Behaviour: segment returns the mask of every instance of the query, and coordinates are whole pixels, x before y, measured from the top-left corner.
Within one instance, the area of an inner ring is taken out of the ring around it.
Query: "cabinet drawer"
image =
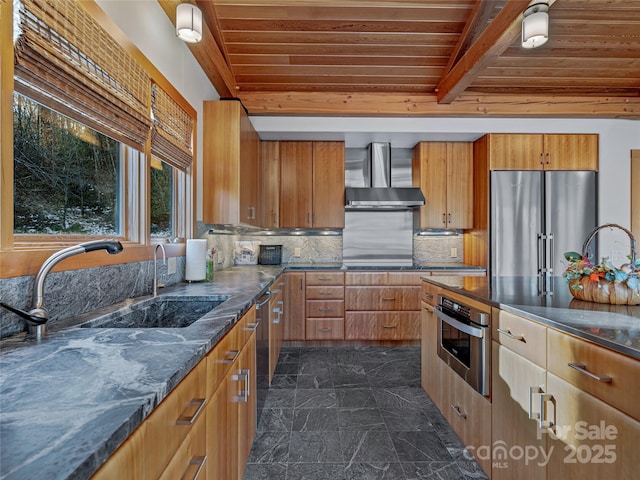
[[[218,387],[231,367],[241,350],[239,343],[238,332],[236,328],[232,328],[216,345],[212,351],[206,356],[207,384],[207,399],[211,397]]]
[[[527,319],[502,310],[494,309],[492,317],[492,339],[505,346],[514,352],[542,367],[546,368],[547,351],[546,350],[546,337],[547,327]]]
[[[158,480],[193,479],[205,479],[207,475],[206,434],[206,418],[201,418],[196,423],[182,444],[177,451]]]
[[[325,285],[344,286],[344,272],[306,272],[306,285],[317,286]]]
[[[395,286],[421,286],[422,281],[421,278],[425,273],[420,271],[412,272],[406,272],[388,272],[388,285]]]
[[[548,370],[570,383],[620,410],[634,418],[640,421],[640,403],[638,399],[640,395],[640,361],[634,359],[564,333],[549,328],[548,333]]]
[[[306,324],[306,340],[344,340],[344,321],[341,317],[336,319],[307,319]]]
[[[359,310],[364,311],[368,310],[373,311],[377,310],[382,311],[409,310],[420,311],[420,301],[421,287],[345,287],[345,306],[346,310],[354,311]]]
[[[238,346],[240,350],[241,350],[248,340],[253,332],[255,332],[257,327],[256,320],[256,309],[255,305],[248,310],[233,329],[237,331]]]
[[[422,291],[421,300],[428,304],[432,306],[436,306],[437,302],[437,295],[440,288],[428,282],[422,281]]]
[[[420,339],[421,322],[420,321],[420,312],[348,312],[345,317],[345,339],[350,340],[415,340]]]
[[[204,412],[204,405],[206,401],[206,373],[205,362],[200,362],[150,415],[147,422],[145,449],[146,469],[149,478],[158,478],[185,438],[189,434]]]
[[[387,286],[388,278],[387,272],[346,272],[345,284],[349,286]]]
[[[344,300],[344,287],[340,286],[310,286],[306,288],[306,300]]]
[[[344,317],[344,300],[332,300],[328,301],[314,300],[308,300],[306,303],[306,312],[307,318],[316,317],[327,318]]]

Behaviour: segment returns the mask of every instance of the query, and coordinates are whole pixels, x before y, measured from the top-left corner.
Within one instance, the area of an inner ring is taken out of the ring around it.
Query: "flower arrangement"
[[[607,256],[598,264],[594,264],[588,257],[575,252],[565,252],[564,257],[569,262],[563,276],[568,282],[572,295],[578,299],[601,303],[624,304],[633,305],[640,304],[640,259],[636,260],[634,264],[626,263],[616,268]],[[628,257],[631,262],[631,256]]]

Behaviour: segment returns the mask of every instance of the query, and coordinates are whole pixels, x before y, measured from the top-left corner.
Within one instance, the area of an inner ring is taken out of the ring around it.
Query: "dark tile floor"
[[[393,348],[373,347],[347,348],[283,347],[272,385],[267,395],[264,410],[258,424],[258,430],[243,480],[348,480],[481,479],[486,478],[477,464],[463,455],[464,447],[420,385],[420,347],[399,347]]]

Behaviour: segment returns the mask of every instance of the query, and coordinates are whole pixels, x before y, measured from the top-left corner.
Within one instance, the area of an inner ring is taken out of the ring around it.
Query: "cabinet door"
[[[544,170],[598,170],[598,135],[594,134],[544,134],[544,143],[545,160]]]
[[[413,310],[418,311],[420,308],[420,301],[421,287],[345,287],[345,309],[351,311],[362,310],[360,311],[380,310],[384,311],[397,310]]]
[[[441,411],[443,411],[442,396],[442,367],[446,364],[437,356],[437,342],[438,322],[434,312],[434,308],[426,302],[422,302],[421,321],[422,325],[421,338],[421,382],[424,389]]]
[[[238,428],[237,452],[238,474],[237,479],[242,480],[244,472],[256,431],[256,403],[257,399],[256,392],[256,366],[255,345],[256,339],[255,334],[253,334],[242,351],[237,363],[238,365],[237,372],[242,378],[237,382],[238,394],[233,400],[237,402]]]
[[[543,135],[539,134],[489,134],[489,148],[490,170],[541,170],[542,168],[544,146],[543,143]]]
[[[344,228],[344,209],[345,201],[344,197],[345,175],[344,142],[313,142],[313,216],[312,220],[313,228]]]
[[[100,468],[91,478],[91,480],[134,479],[146,479],[144,464],[144,452],[146,424],[144,421],[125,441],[114,453]]]
[[[447,228],[460,229],[473,228],[473,211],[472,207],[473,193],[473,144],[466,142],[448,142],[447,147],[446,176]]]
[[[281,182],[280,189],[280,228],[312,228],[313,156],[312,142],[280,142],[280,157],[281,167],[280,178]]]
[[[553,448],[547,468],[549,478],[572,480],[595,479],[637,479],[640,466],[640,459],[638,455],[638,445],[640,445],[640,423],[552,374],[548,372],[547,379],[548,389],[553,398],[553,404],[548,407],[552,417],[554,408],[556,428],[553,436],[548,432],[548,452]]]
[[[447,142],[421,142],[414,148],[413,163],[413,185],[421,188],[427,200],[424,206],[419,207],[420,223],[421,228],[446,228],[447,198],[446,190],[447,182],[446,172]]]
[[[492,444],[494,448],[492,476],[493,480],[505,479],[546,480],[546,469],[543,465],[508,454],[514,447],[535,448],[538,452],[547,450],[545,438],[540,436],[537,421],[529,418],[529,410],[539,415],[539,408],[534,407],[535,403],[530,395],[530,386],[537,392],[539,387],[546,393],[546,370],[538,366],[494,341],[492,345],[492,400],[493,404],[492,423]]]
[[[285,283],[285,308],[286,314],[284,324],[283,339],[288,341],[291,340],[305,340],[305,320],[306,316],[305,309],[305,272],[287,272]]]
[[[279,147],[280,143],[276,141],[263,141],[261,144],[261,154],[260,159],[261,163],[260,174],[260,203],[261,226],[265,228],[279,228],[279,210],[280,188],[280,164]]]
[[[240,222],[252,225],[259,225],[259,217],[257,209],[258,205],[259,181],[259,173],[260,142],[259,137],[253,128],[248,116],[242,108],[240,111],[240,170],[239,174],[240,182]]]
[[[212,480],[226,480],[238,478],[237,450],[238,427],[237,422],[237,403],[232,402],[232,388],[231,373],[229,373],[210,399],[207,409],[207,452],[208,460],[207,479]]]

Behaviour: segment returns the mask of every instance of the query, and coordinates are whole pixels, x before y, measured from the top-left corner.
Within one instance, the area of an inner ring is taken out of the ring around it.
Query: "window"
[[[121,159],[119,142],[64,116],[21,95],[14,93],[13,110],[14,150],[14,233],[21,234],[108,235],[112,236],[121,234]]]
[[[150,233],[152,237],[172,237],[176,236],[174,208],[175,204],[175,183],[176,169],[155,157],[152,156],[150,178]]]

